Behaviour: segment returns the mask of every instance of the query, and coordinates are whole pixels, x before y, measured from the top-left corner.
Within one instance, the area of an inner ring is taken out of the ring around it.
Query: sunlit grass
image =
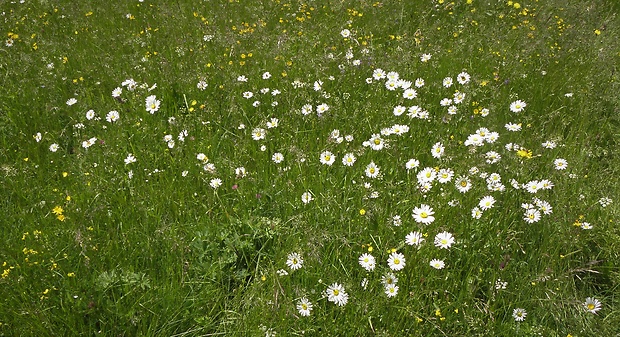
[[[3,201],[0,335],[150,335],[154,336],[247,335],[407,335],[552,336],[613,335],[620,320],[618,309],[618,183],[618,17],[611,3],[476,2],[439,0],[421,4],[403,1],[360,3],[251,2],[215,1],[162,4],[136,1],[111,6],[96,3],[56,4],[45,1],[2,3],[5,40],[0,48],[4,93],[0,100]]]

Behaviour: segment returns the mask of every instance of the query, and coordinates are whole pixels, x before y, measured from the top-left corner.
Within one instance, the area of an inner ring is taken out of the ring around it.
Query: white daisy
[[[293,253],[288,254],[286,263],[289,268],[294,271],[301,268],[303,264],[303,259],[299,253],[293,252]]]
[[[402,270],[405,266],[405,258],[403,254],[396,252],[394,252],[390,254],[387,262],[391,270],[398,271]]]
[[[410,232],[406,237],[405,242],[409,245],[419,245],[425,240],[423,237],[422,233],[416,231],[414,232]]]
[[[451,233],[447,232],[443,231],[445,232],[438,233],[435,237],[434,242],[435,246],[436,246],[442,249],[448,249],[455,241],[455,240]]]
[[[320,154],[320,163],[326,165],[331,166],[334,162],[336,158],[332,153],[328,151],[325,151]]]
[[[362,254],[359,258],[359,263],[364,269],[368,271],[372,271],[375,269],[376,263],[375,258],[371,254],[365,253],[366,254]]]
[[[419,207],[415,207],[412,212],[412,215],[415,221],[419,223],[428,224],[432,223],[435,219],[433,215],[434,214],[433,210],[430,206],[423,204]]]

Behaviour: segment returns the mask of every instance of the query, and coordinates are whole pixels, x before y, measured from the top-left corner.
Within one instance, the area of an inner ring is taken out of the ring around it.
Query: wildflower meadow
[[[0,336],[620,336],[620,179],[620,37],[620,3],[614,0],[559,1],[407,0],[362,1],[278,0],[112,1],[8,0],[1,2],[0,178],[2,182],[0,264]]]

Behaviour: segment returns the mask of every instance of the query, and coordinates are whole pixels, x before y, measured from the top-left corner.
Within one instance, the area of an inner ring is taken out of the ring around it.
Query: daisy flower
[[[568,164],[566,160],[564,159],[560,158],[555,160],[554,161],[554,166],[556,170],[564,170],[566,169]]]
[[[418,160],[414,159],[410,159],[406,162],[405,167],[408,170],[414,169],[418,167],[419,167],[420,163]]]
[[[420,58],[421,62],[427,62],[431,59],[432,55],[430,54],[425,54],[427,53],[423,54],[422,54]]]
[[[386,89],[391,90],[389,91],[394,91],[398,86],[398,82],[395,80],[387,80],[385,84]]]
[[[379,151],[380,150],[384,148],[385,143],[383,139],[381,138],[380,134],[373,134],[368,142],[371,149]]]
[[[435,219],[433,215],[434,214],[433,210],[430,206],[423,204],[419,207],[415,207],[412,212],[412,215],[415,221],[419,223],[428,224],[432,223]]]
[[[486,196],[482,198],[479,203],[479,207],[483,210],[487,210],[493,207],[495,200],[492,196]]]
[[[304,192],[301,197],[302,202],[305,204],[307,204],[313,200],[312,194],[309,192]]]
[[[305,104],[301,109],[301,113],[304,115],[308,115],[311,114],[313,110],[313,106],[309,104]]]
[[[467,84],[470,80],[470,76],[469,74],[465,72],[462,72],[457,75],[457,81],[458,83],[463,85]]]
[[[384,286],[386,287],[390,285],[397,284],[398,282],[398,278],[392,273],[388,273],[383,276],[382,277],[381,281]]]
[[[330,166],[333,164],[336,158],[332,153],[328,151],[325,151],[320,154],[320,160],[321,164],[327,165]]]
[[[451,233],[447,232],[444,231],[436,235],[434,241],[435,246],[436,246],[442,249],[448,249],[455,241],[455,240]]]
[[[403,114],[406,110],[408,108],[398,105],[400,106],[396,106],[393,110],[393,114],[396,116],[399,116]]]
[[[453,79],[451,77],[447,77],[443,79],[443,85],[446,89],[447,88],[451,87],[453,83]]]
[[[289,268],[294,271],[301,268],[303,264],[303,260],[300,254],[293,252],[293,253],[288,254],[286,263]]]
[[[338,305],[339,306],[343,306],[347,304],[348,300],[348,295],[342,285],[337,283],[333,283],[333,284],[329,286],[325,293],[328,298],[329,301],[334,303]]]
[[[416,79],[414,83],[415,87],[419,88],[423,87],[425,83],[424,79],[420,78],[419,78],[417,79]]]
[[[216,189],[222,185],[222,183],[221,179],[217,178],[215,178],[210,180],[210,186],[214,189]]]
[[[446,183],[450,181],[454,175],[454,172],[450,169],[440,169],[437,179],[439,183]]]
[[[468,177],[464,176],[458,176],[455,181],[455,185],[457,189],[460,193],[465,193],[470,190],[472,186],[471,182]]]
[[[353,166],[356,160],[356,158],[352,153],[348,153],[346,154],[345,154],[342,160],[343,165],[348,166]]]
[[[517,321],[524,321],[527,315],[527,313],[525,309],[519,308],[517,308],[513,310],[513,314],[512,315],[516,322]]]
[[[262,77],[263,79],[267,79],[271,78],[271,74],[269,72],[265,72],[262,75]]]
[[[153,114],[159,110],[161,104],[160,100],[157,100],[155,95],[151,95],[146,98],[145,101],[146,110],[151,114]]]
[[[66,103],[69,106],[71,106],[77,103],[77,99],[73,98],[71,98],[67,100]]]
[[[557,146],[555,142],[551,141],[544,141],[546,142],[542,143],[542,146],[547,149],[553,149]]]
[[[272,156],[272,161],[277,164],[282,162],[284,159],[284,158],[283,154],[278,152],[279,153],[274,153]]]
[[[124,161],[124,162],[127,166],[127,164],[135,163],[137,161],[135,157],[130,153]]]
[[[437,173],[433,168],[427,167],[423,169],[417,174],[417,179],[419,183],[431,182],[435,180]]]
[[[366,176],[370,178],[374,178],[378,177],[380,170],[380,168],[373,162],[372,162],[366,166],[365,172]]]
[[[595,313],[601,309],[602,305],[602,303],[598,300],[594,298],[590,297],[589,296],[583,304],[585,308],[588,312]]]
[[[402,270],[405,266],[405,258],[403,254],[396,252],[394,252],[390,254],[387,262],[391,270],[397,271]]]
[[[510,110],[515,113],[519,113],[520,112],[525,108],[527,104],[524,102],[520,100],[518,100],[510,104]]]
[[[406,89],[403,93],[403,98],[408,99],[413,99],[417,97],[417,93],[415,89],[414,89],[408,88],[410,89]]]
[[[122,88],[120,87],[115,88],[112,92],[112,97],[116,98],[120,96],[122,93]]]
[[[373,71],[373,75],[372,75],[375,80],[378,80],[383,79],[386,77],[386,73],[382,69],[378,68]]]
[[[346,29],[343,29],[340,33],[340,34],[343,38],[347,38],[350,37],[351,33],[350,30]]]
[[[509,131],[516,132],[521,130],[521,124],[519,123],[520,124],[511,123],[507,123],[506,125],[505,123],[505,128]]]
[[[528,223],[533,223],[538,222],[541,218],[540,211],[534,208],[527,208],[524,215],[524,220]]]
[[[371,254],[365,253],[359,257],[359,263],[364,269],[368,271],[372,271],[375,269],[376,263],[375,258]]]
[[[106,120],[111,123],[116,122],[120,117],[118,112],[114,110],[109,112],[108,113],[106,116]]]
[[[311,302],[306,298],[302,297],[297,303],[296,307],[300,315],[305,317],[310,316],[313,306]]]
[[[405,241],[408,245],[419,245],[425,240],[422,235],[422,233],[415,231],[416,232],[411,232],[406,236]]]
[[[260,128],[254,128],[252,132],[252,138],[255,140],[261,140],[265,138],[266,134],[264,129]]]
[[[399,288],[398,286],[394,284],[390,284],[385,287],[385,292],[388,298],[390,298],[396,296],[398,292]]]
[[[53,152],[57,152],[58,148],[59,150],[59,145],[55,143],[54,143],[49,146],[49,151]]]
[[[329,106],[326,104],[324,103],[316,107],[316,111],[318,116],[321,116],[323,113],[328,111],[329,110]]]
[[[432,156],[435,158],[440,158],[444,153],[445,148],[442,144],[441,142],[438,142],[434,144],[431,150]]]
[[[430,264],[430,266],[434,268],[439,270],[444,268],[445,266],[445,264],[443,260],[436,259],[432,259],[429,264]]]
[[[480,219],[483,213],[483,211],[479,209],[481,208],[476,207],[474,208],[473,208],[471,213],[473,218],[476,219]]]

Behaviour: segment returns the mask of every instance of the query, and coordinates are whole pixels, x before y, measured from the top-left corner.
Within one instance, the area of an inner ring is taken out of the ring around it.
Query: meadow
[[[0,179],[2,183],[0,264],[0,336],[620,336],[620,198],[620,73],[620,3],[614,0],[559,1],[403,0],[365,1],[239,0],[115,1],[8,0],[1,3]]]

